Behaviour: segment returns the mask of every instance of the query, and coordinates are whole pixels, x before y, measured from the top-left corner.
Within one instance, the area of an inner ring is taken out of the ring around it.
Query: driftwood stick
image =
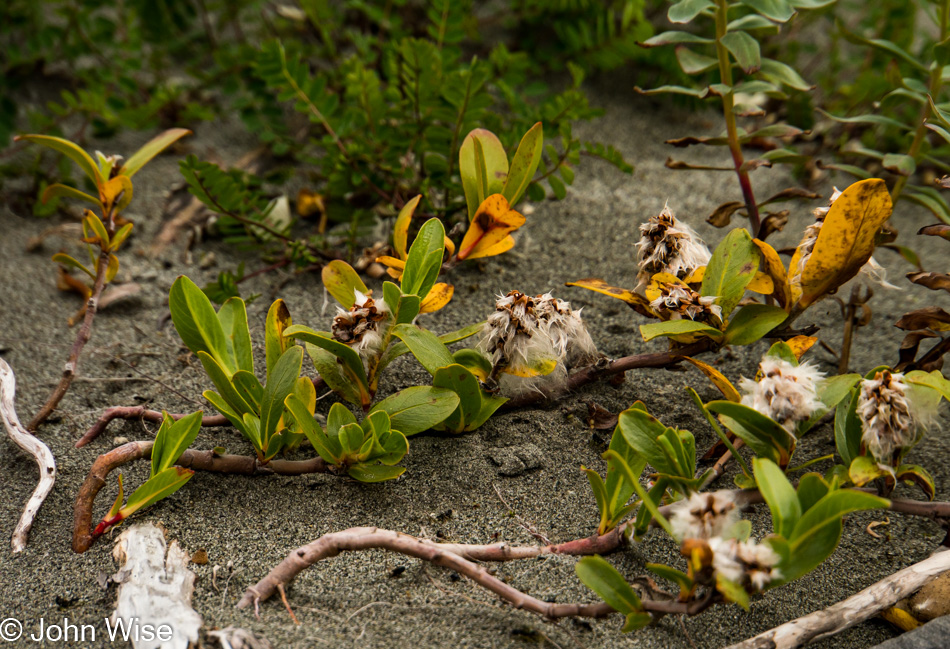
[[[97,538],[91,527],[95,497],[105,485],[110,472],[133,461],[150,459],[153,441],[137,441],[125,444],[99,456],[93,464],[87,477],[80,489],[74,508],[73,550],[78,553],[85,552]],[[293,461],[287,460],[273,460],[264,465],[255,456],[219,455],[210,450],[203,451],[187,449],[176,462],[176,465],[194,470],[228,474],[255,475],[277,474],[289,476],[330,472],[330,467],[319,457],[308,460]]]
[[[605,603],[589,604],[572,603],[558,604],[541,601],[516,589],[489,573],[486,568],[450,550],[454,544],[441,544],[397,532],[371,527],[359,527],[324,535],[317,540],[292,552],[262,580],[248,589],[238,604],[238,609],[255,605],[280,591],[302,571],[321,560],[334,557],[345,551],[356,551],[372,549],[383,549],[419,559],[454,570],[474,581],[480,586],[492,592],[516,608],[526,610],[550,619],[569,617],[604,617],[616,611]],[[660,614],[697,614],[715,602],[714,598],[707,597],[702,600],[686,603],[674,601],[642,599],[644,610]]]
[[[543,391],[534,391],[509,400],[502,408],[506,410],[513,410],[549,400],[593,382],[634,369],[670,367],[680,362],[683,357],[696,355],[712,349],[710,340],[703,340],[672,351],[647,353],[624,357],[611,361],[605,365],[593,365],[582,368],[570,375],[566,385],[561,392],[555,393]]]
[[[163,412],[148,409],[143,406],[117,406],[106,409],[99,418],[75,444],[76,449],[82,447],[97,438],[114,419],[140,419],[160,424],[163,420]],[[202,418],[201,427],[217,427],[230,425],[229,421],[222,415],[209,415]],[[187,415],[182,413],[170,413],[171,417],[177,421]]]
[[[13,533],[11,542],[14,553],[22,551],[26,545],[29,533],[39,509],[54,486],[56,472],[55,459],[47,446],[23,427],[18,418],[15,408],[15,398],[16,382],[13,370],[4,360],[0,358],[0,416],[9,437],[14,443],[33,457],[39,467],[39,481],[27,503]]]
[[[943,550],[924,560],[895,573],[852,596],[826,609],[812,613],[777,627],[743,642],[733,645],[727,649],[794,649],[831,636],[872,617],[912,594],[933,578],[950,570],[950,551]]]

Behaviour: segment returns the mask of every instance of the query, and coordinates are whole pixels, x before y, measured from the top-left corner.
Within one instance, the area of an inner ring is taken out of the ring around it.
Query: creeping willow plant
[[[183,129],[171,129],[155,137],[122,163],[122,156],[106,156],[97,151],[95,160],[77,145],[65,139],[42,135],[23,135],[15,139],[41,144],[65,155],[79,166],[97,191],[92,195],[73,187],[57,183],[48,186],[42,197],[43,202],[58,197],[77,199],[96,206],[101,211],[98,215],[88,209],[84,211],[82,241],[86,246],[90,262],[88,266],[67,254],[59,252],[52,259],[60,264],[60,285],[80,293],[84,299],[84,305],[69,321],[70,326],[83,321],[59,384],[39,412],[27,426],[32,430],[43,422],[56,407],[68,389],[76,373],[80,354],[91,333],[91,327],[102,291],[115,277],[119,269],[119,259],[115,254],[131,233],[133,224],[122,218],[121,213],[131,202],[133,195],[132,176],[153,158],[190,131]],[[68,269],[75,269],[90,277],[91,285],[70,275]]]
[[[640,325],[644,341],[666,336],[679,345],[700,342],[707,347],[749,344],[782,327],[787,328],[804,310],[855,277],[869,261],[881,231],[893,208],[883,180],[871,179],[851,184],[829,207],[817,235],[804,238],[786,268],[775,249],[741,229],[732,229],[709,256],[708,264],[697,266],[706,257],[691,230],[680,225],[668,209],[641,227],[639,282],[642,292],[613,287],[596,277],[568,283],[622,300],[640,314],[662,322]],[[744,300],[747,291],[767,296],[767,304]]]
[[[149,479],[133,492],[123,506],[124,496],[122,473],[118,477],[118,495],[112,507],[95,528],[93,536],[98,537],[110,527],[120,523],[138,510],[143,509],[174,493],[188,482],[194,474],[192,470],[175,465],[184,451],[191,445],[196,438],[200,428],[202,415],[200,411],[184,417],[178,421],[174,421],[167,413],[163,413],[163,420],[151,449],[151,466]]]
[[[701,98],[718,97],[721,103],[726,133],[712,137],[684,137],[666,142],[676,147],[687,147],[693,145],[728,146],[732,160],[732,167],[713,167],[717,170],[733,171],[737,174],[743,200],[726,203],[718,207],[709,220],[719,227],[727,225],[732,214],[744,209],[754,236],[764,240],[770,232],[783,226],[788,213],[769,214],[764,220],[760,216],[759,209],[771,203],[811,195],[796,189],[786,190],[760,203],[756,201],[749,172],[758,167],[801,160],[799,154],[782,147],[775,147],[755,159],[745,159],[742,146],[776,138],[794,138],[804,131],[779,121],[748,132],[737,125],[737,117],[757,117],[765,114],[761,107],[748,101],[759,95],[781,100],[788,97],[787,92],[808,91],[811,87],[796,71],[783,62],[761,56],[757,34],[774,29],[790,20],[800,10],[830,5],[835,0],[772,0],[768,1],[748,0],[732,3],[727,0],[678,0],[669,8],[668,18],[674,24],[690,24],[700,17],[708,19],[715,25],[709,36],[678,30],[661,33],[641,43],[645,47],[676,45],[676,57],[683,71],[689,75],[702,75],[711,70],[718,72],[718,80],[699,87],[665,86],[640,92],[647,95],[671,93]],[[710,169],[670,159],[666,166],[676,169]],[[740,81],[734,78],[735,67],[745,76]],[[696,50],[710,50],[711,56]]]

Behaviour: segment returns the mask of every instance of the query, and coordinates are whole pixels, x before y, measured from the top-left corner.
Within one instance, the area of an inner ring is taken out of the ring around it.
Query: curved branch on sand
[[[153,441],[138,441],[127,443],[99,456],[93,464],[87,477],[80,489],[74,508],[73,550],[78,553],[85,552],[97,538],[91,527],[95,497],[105,485],[109,473],[122,466],[138,460],[150,459]],[[287,460],[272,460],[263,466],[255,456],[220,455],[211,450],[200,451],[188,449],[180,456],[175,465],[199,471],[246,475],[264,475],[268,474],[297,475],[330,472],[330,467],[319,457],[308,460],[293,461]]]
[[[4,360],[0,358],[0,417],[11,440],[35,459],[39,469],[39,481],[26,505],[13,533],[11,543],[14,554],[21,551],[26,547],[29,533],[39,509],[52,489],[55,481],[56,468],[54,457],[47,446],[23,427],[18,418],[15,408],[15,398],[16,382],[13,370]]]

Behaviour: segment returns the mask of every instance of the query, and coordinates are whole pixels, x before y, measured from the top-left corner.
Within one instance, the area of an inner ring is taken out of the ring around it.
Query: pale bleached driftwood
[[[39,467],[39,481],[26,505],[13,533],[11,543],[14,554],[21,551],[26,547],[29,533],[39,509],[54,486],[56,470],[54,457],[47,446],[23,427],[18,418],[15,408],[15,400],[16,382],[13,370],[4,360],[0,358],[0,416],[9,437],[14,443],[33,457]]]

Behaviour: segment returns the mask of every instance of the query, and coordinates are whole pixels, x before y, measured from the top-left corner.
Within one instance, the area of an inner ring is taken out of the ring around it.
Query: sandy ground
[[[245,478],[198,474],[183,490],[135,518],[159,522],[189,551],[207,550],[209,564],[194,567],[198,577],[193,603],[209,629],[233,625],[255,630],[278,647],[572,647],[714,648],[726,645],[830,604],[927,555],[944,536],[933,522],[892,516],[881,540],[863,531],[874,515],[851,516],[838,552],[810,576],[755,600],[749,614],[734,606],[720,607],[684,624],[668,618],[655,627],[623,636],[619,619],[549,623],[505,605],[447,571],[384,552],[349,554],[309,569],[287,591],[301,625],[294,625],[278,601],[263,603],[259,617],[234,607],[241,593],[293,549],[326,533],[358,525],[371,525],[462,542],[534,542],[495,493],[496,487],[514,511],[555,542],[591,535],[597,523],[596,507],[580,465],[602,467],[607,434],[586,429],[577,416],[590,399],[615,412],[641,399],[668,424],[694,431],[699,449],[709,447],[715,436],[697,415],[683,388],[689,383],[711,399],[715,392],[699,374],[649,370],[630,373],[622,387],[592,386],[551,406],[498,415],[477,432],[457,438],[428,434],[413,437],[403,479],[372,487],[326,476]],[[194,411],[209,383],[197,362],[187,361],[173,328],[157,329],[171,282],[183,272],[202,284],[237,261],[234,251],[212,244],[220,266],[204,270],[182,264],[178,252],[153,260],[138,254],[161,227],[162,193],[179,178],[175,160],[166,156],[136,177],[136,198],[130,213],[138,234],[123,257],[122,279],[138,281],[145,287],[137,298],[100,314],[82,362],[82,375],[40,435],[57,457],[60,477],[36,524],[27,550],[16,556],[0,551],[0,618],[17,617],[33,629],[41,618],[102,625],[115,596],[96,581],[115,570],[109,537],[81,556],[70,551],[73,501],[93,459],[122,439],[151,439],[155,426],[119,421],[98,441],[78,451],[71,446],[106,406],[146,404],[171,411]],[[486,262],[483,273],[469,264],[453,275],[457,298],[424,325],[445,332],[485,317],[496,293],[514,289],[535,293],[551,289],[581,308],[599,349],[613,357],[663,346],[643,343],[636,329],[642,320],[618,302],[580,289],[562,288],[564,282],[593,275],[633,287],[635,226],[667,202],[714,244],[723,235],[702,221],[717,204],[739,197],[733,174],[666,171],[664,138],[703,133],[719,124],[714,114],[697,115],[632,97],[625,84],[615,82],[615,89],[594,89],[607,116],[581,128],[586,136],[613,142],[637,167],[633,178],[585,158],[567,200],[536,205],[514,252]],[[52,223],[4,209],[0,214],[0,352],[18,373],[18,409],[24,421],[36,411],[55,382],[74,335],[64,324],[79,302],[55,290],[51,243],[41,255],[24,252],[27,241]],[[900,291],[877,291],[873,324],[858,333],[852,368],[862,371],[895,360],[901,333],[891,325],[904,311],[946,301],[946,297],[909,284],[902,276],[910,267],[885,250],[881,255]],[[497,575],[538,598],[561,602],[595,600],[574,575],[574,557],[547,557],[497,566]],[[0,469],[5,496],[0,501],[0,538],[7,539],[35,482],[35,465],[6,440],[0,442]],[[279,290],[297,322],[326,327],[321,286],[316,276],[297,279]],[[654,532],[643,542],[610,558],[630,579],[643,574],[646,561],[679,562],[673,543]],[[945,241],[917,239],[913,233],[932,218],[903,203],[894,215],[904,244],[915,247],[936,271],[947,250]],[[236,160],[253,145],[226,127],[204,125],[190,143],[195,152]],[[947,435],[938,433],[925,440],[911,456],[935,473],[939,500],[950,498],[950,474]],[[818,646],[856,648],[869,646],[895,635],[885,622],[870,621]],[[261,345],[265,311],[283,275],[273,274],[252,281],[246,290],[264,294],[248,308],[256,344]],[[752,375],[762,344],[708,358],[732,379]],[[417,364],[402,358],[382,380],[380,397],[429,378]],[[837,305],[825,301],[800,321],[820,323],[825,341],[837,348],[841,337]],[[229,428],[202,431],[196,447],[226,446],[230,452],[249,454],[250,446]],[[830,426],[803,440],[798,458],[816,457],[834,451]],[[753,175],[760,198],[793,184],[781,170],[759,170]],[[774,245],[794,245],[814,206],[793,205],[791,221]],[[126,485],[136,485],[148,471],[144,463],[126,469]],[[112,483],[99,496],[97,520],[116,493]],[[724,163],[722,150],[679,155]],[[768,532],[768,516],[750,513],[758,534]],[[810,352],[826,371],[832,369],[830,353]],[[536,468],[519,468],[518,456],[538,459]]]

